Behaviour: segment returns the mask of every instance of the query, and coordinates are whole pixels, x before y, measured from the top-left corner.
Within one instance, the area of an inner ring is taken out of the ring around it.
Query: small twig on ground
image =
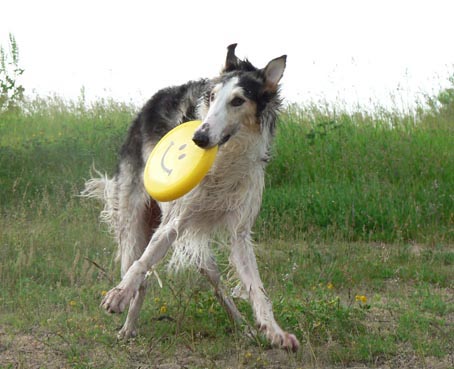
[[[106,278],[107,278],[110,283],[113,284],[113,280],[110,276],[106,270],[106,269],[101,266],[96,262],[87,257],[83,257],[86,258],[84,259],[91,263],[102,272],[102,275]]]

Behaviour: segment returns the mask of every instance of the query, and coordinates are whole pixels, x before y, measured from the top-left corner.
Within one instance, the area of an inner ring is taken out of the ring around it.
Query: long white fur
[[[219,238],[228,235],[234,235],[251,228],[260,208],[264,178],[264,163],[262,159],[265,152],[268,138],[260,133],[252,134],[241,131],[237,133],[235,141],[228,142],[217,158],[212,168],[199,186],[185,196],[174,202],[161,204],[164,216],[185,221],[184,216],[188,217],[187,221],[190,225],[179,235],[174,243],[174,251],[170,263],[171,269],[177,269],[182,266],[192,264],[199,268],[205,267],[207,258],[211,257],[210,244],[215,237]],[[239,177],[243,178],[241,186],[237,186]],[[230,169],[227,176],[226,169]]]
[[[103,201],[105,205],[100,214],[100,220],[104,223],[108,225],[110,231],[114,234],[117,227],[117,223],[116,217],[117,213],[114,209],[118,209],[118,201],[115,195],[115,182],[106,175],[100,172],[93,166],[93,171],[100,177],[96,178],[92,178],[85,182],[85,187],[80,196],[82,197],[99,199]]]

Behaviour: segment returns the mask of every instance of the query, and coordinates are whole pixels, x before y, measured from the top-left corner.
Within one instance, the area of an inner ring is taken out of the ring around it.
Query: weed
[[[19,66],[19,49],[14,35],[10,33],[9,36],[9,47],[7,52],[1,45],[0,48],[0,114],[6,111],[16,109],[22,101],[24,96],[23,97],[24,88],[18,81],[24,72],[24,69]]]

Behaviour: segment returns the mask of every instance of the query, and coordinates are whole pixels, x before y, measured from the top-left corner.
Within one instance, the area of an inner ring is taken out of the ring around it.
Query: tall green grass
[[[449,103],[437,109],[434,102],[432,107],[420,108],[412,116],[383,109],[372,113],[359,110],[352,113],[338,112],[336,107],[289,107],[280,119],[273,154],[274,158],[268,168],[265,194],[261,213],[255,229],[257,238],[387,241],[452,241],[454,236],[454,113]],[[0,200],[2,212],[29,202],[31,209],[38,206],[39,201],[45,201],[49,204],[65,203],[78,193],[93,163],[101,170],[110,173],[114,170],[118,151],[136,107],[102,100],[88,106],[83,99],[70,103],[57,97],[28,101],[22,110],[2,114],[0,122]]]
[[[408,116],[401,114],[357,112],[352,114],[337,113],[335,109],[322,111],[316,108],[302,108],[298,107],[287,111],[281,118],[274,151],[274,159],[269,166],[263,208],[257,227],[259,235],[265,238],[332,239],[397,242],[409,241],[454,240],[454,115],[437,119],[432,112],[421,111],[418,116]]]
[[[81,187],[84,178],[88,177],[90,166],[95,163],[104,170],[111,172],[115,165],[117,152],[133,114],[134,107],[108,100],[101,100],[88,106],[82,98],[78,101],[67,101],[55,96],[44,98],[38,98],[24,103],[22,110],[14,110],[0,115],[0,185],[2,189],[0,196],[3,211],[11,206],[20,206],[25,201],[36,202],[37,198],[47,194],[54,198],[56,193],[64,193],[65,200],[75,195]]]

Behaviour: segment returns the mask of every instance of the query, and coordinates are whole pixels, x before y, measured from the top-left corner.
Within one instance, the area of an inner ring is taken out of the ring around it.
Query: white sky
[[[341,100],[351,104],[378,100],[386,104],[390,94],[397,95],[398,103],[413,103],[416,93],[437,91],[446,85],[448,76],[454,74],[454,2],[450,0],[407,1],[403,0],[317,0],[303,1],[287,0],[263,1],[229,0],[225,1],[205,0],[182,1],[174,0],[147,1],[131,0],[116,1],[100,0],[57,1],[47,0],[0,0],[0,44],[7,47],[9,31],[14,34],[19,45],[21,64],[25,71],[22,81],[28,92],[34,91],[40,94],[54,92],[68,98],[76,98],[84,85],[88,98],[107,97],[141,104],[160,88],[194,79],[215,76],[222,66],[228,44],[238,42],[237,56],[249,58],[256,66],[263,67],[270,59],[284,54],[288,55],[287,69],[283,80],[283,93],[289,102],[313,101],[324,97],[329,101]]]

